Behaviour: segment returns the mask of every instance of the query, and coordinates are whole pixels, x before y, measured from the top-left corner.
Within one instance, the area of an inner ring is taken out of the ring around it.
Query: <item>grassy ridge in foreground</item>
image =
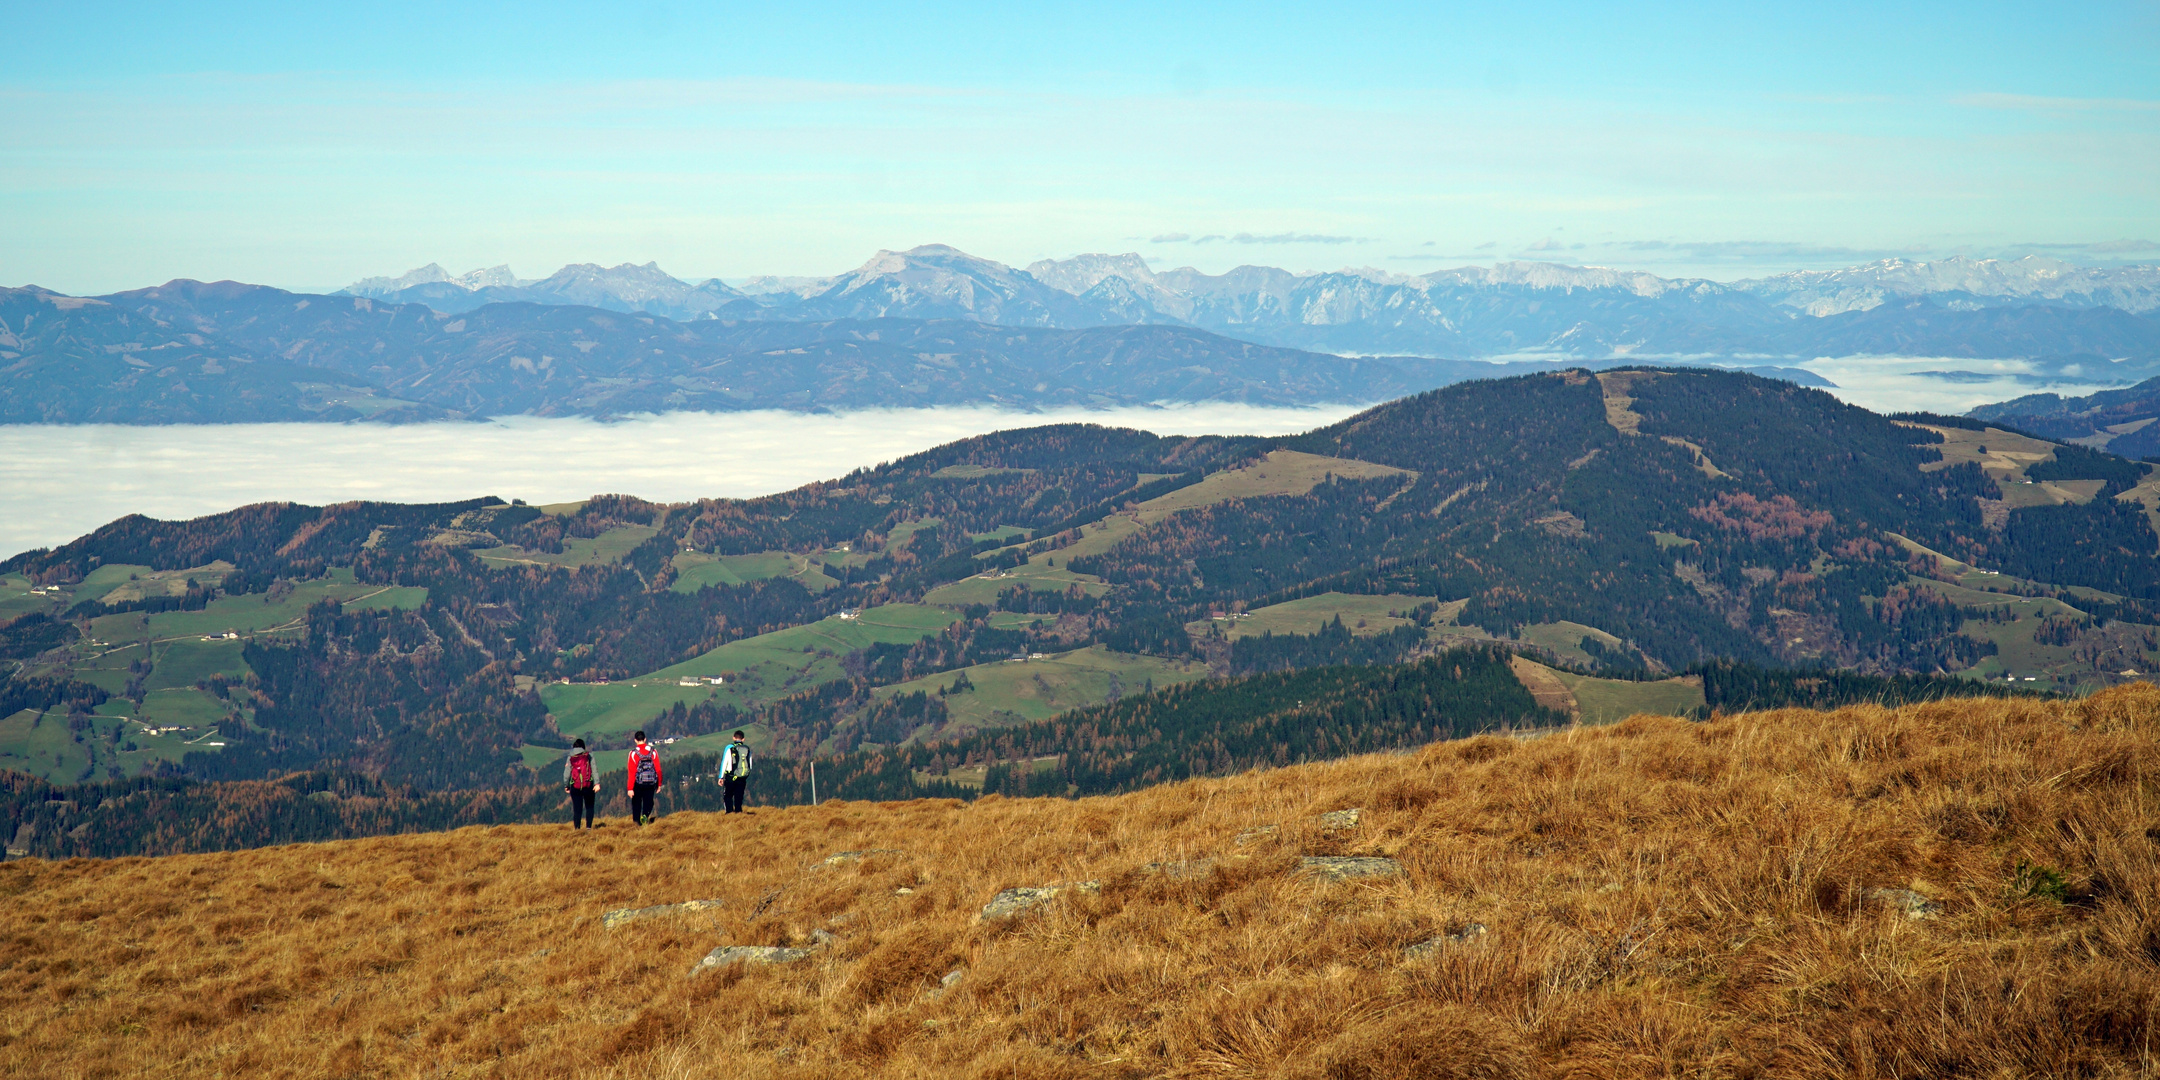
[[[16,862],[0,868],[0,956],[13,991],[3,1033],[14,1072],[97,1074],[696,1076],[714,1067],[747,1077],[1141,1076],[1211,1074],[1281,1077],[2132,1075],[2147,1067],[2160,1007],[2149,914],[2160,905],[2160,815],[2146,794],[2160,766],[2160,689],[2137,683],[2078,701],[1973,701],[1734,715],[1699,724],[1649,717],[1522,742],[1491,737],[1094,799],[832,803],[732,818],[681,813],[644,830],[512,827],[151,860]],[[836,937],[798,963],[684,975],[717,944],[808,946],[822,929]],[[1096,880],[1011,923],[980,923],[976,913],[1000,888]],[[1391,856],[1402,876],[1332,883],[1298,873],[1298,855]],[[719,908],[604,931],[602,912],[693,899],[718,899]],[[1353,805],[1365,811],[1355,830],[1323,829],[1315,815]],[[1412,956],[1405,949],[1476,924],[1490,933]],[[871,848],[892,852],[825,866],[827,854]],[[1890,900],[1940,905],[1916,920]],[[1279,831],[1243,845],[1238,834],[1261,824]]]

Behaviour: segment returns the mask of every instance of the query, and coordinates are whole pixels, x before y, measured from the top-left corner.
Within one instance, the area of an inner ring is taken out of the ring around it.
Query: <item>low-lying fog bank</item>
[[[1180,434],[1283,434],[1321,426],[1359,411],[1353,404],[1304,409],[1203,404],[1158,408],[1032,413],[985,408],[948,408],[814,415],[780,412],[676,413],[605,422],[576,418],[507,417],[485,423],[394,426],[321,424],[0,426],[0,556],[65,542],[128,513],[180,520],[269,499],[321,504],[353,500],[446,501],[490,495],[545,504],[618,491],[661,502],[774,493],[966,437],[1002,429],[1077,421]]]

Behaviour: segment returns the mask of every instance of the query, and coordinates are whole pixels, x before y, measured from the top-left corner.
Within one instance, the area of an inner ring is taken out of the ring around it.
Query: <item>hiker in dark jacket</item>
[[[743,803],[746,786],[752,763],[752,753],[745,740],[744,732],[739,730],[734,733],[732,741],[724,748],[719,768],[719,778],[724,786],[724,813],[739,813],[743,811]]]
[[[640,826],[654,820],[655,793],[662,780],[661,766],[657,750],[647,742],[645,732],[640,730],[634,733],[635,744],[629,752],[626,764],[626,788],[631,800],[633,822]]]
[[[596,772],[589,752],[583,738],[574,740],[572,752],[564,762],[564,787],[570,797],[574,829],[587,828],[593,823],[597,792]]]

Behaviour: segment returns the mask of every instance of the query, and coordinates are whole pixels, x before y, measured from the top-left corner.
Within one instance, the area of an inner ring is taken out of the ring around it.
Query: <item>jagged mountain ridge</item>
[[[2036,255],[2014,260],[1973,259],[1957,256],[1933,262],[1892,259],[1832,271],[1799,271],[1736,283],[1756,295],[1814,316],[1869,309],[1900,298],[1945,295],[1972,307],[2008,301],[2043,300],[2083,307],[2113,307],[2139,314],[2160,308],[2160,266],[2090,267]]]
[[[652,262],[641,265],[624,263],[610,268],[591,263],[569,264],[544,279],[518,279],[507,265],[475,270],[454,278],[433,262],[396,278],[370,277],[346,287],[341,293],[399,304],[420,303],[447,314],[467,312],[492,303],[529,303],[586,306],[627,313],[642,312],[679,320],[713,317],[740,317],[754,313],[760,306],[748,295],[714,278],[695,284],[675,279]]]
[[[1576,358],[1857,355],[1924,347],[1946,356],[2019,357],[2101,350],[2142,360],[2160,359],[2160,323],[2135,316],[2160,308],[2160,267],[2091,268],[2044,259],[1898,262],[1721,284],[1606,268],[1514,261],[1407,276],[1365,268],[1301,274],[1271,267],[1243,266],[1215,276],[1188,268],[1154,270],[1137,254],[1088,254],[1015,268],[940,244],[881,253],[836,278],[760,283],[754,295],[710,290],[696,299],[655,303],[613,283],[579,294],[531,285],[516,297],[498,285],[454,294],[456,282],[429,281],[396,292],[397,298],[462,312],[494,298],[558,302],[577,294],[598,306],[692,318],[761,318],[806,321],[874,317],[953,319],[1053,328],[1173,322],[1266,344],[1342,354],[1498,357],[1526,354]],[[2036,308],[2040,313],[1973,318],[1975,311]],[[2094,312],[2083,319],[2053,313],[2064,307]],[[2021,324],[2008,338],[1999,334],[2004,319]]]
[[[0,357],[10,378],[0,384],[0,422],[220,422],[268,419],[426,419],[516,414],[607,415],[679,409],[710,411],[763,408],[805,410],[970,404],[1103,407],[1163,401],[1235,401],[1277,405],[1369,401],[1506,369],[1475,362],[1356,359],[1259,345],[1180,326],[1106,326],[1087,329],[1014,328],[973,321],[878,318],[807,322],[672,319],[559,304],[498,303],[459,313],[351,296],[307,296],[249,284],[183,282],[96,299],[67,298],[36,289],[0,293]]]

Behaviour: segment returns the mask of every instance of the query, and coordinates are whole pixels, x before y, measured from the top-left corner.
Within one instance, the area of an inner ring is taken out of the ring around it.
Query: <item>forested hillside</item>
[[[1654,682],[1713,661],[1872,675],[1955,675],[1969,684],[2071,692],[2133,679],[2160,662],[2159,484],[2149,465],[1964,421],[1882,418],[1816,391],[1740,374],[1640,369],[1473,382],[1390,403],[1319,431],[1282,439],[1186,438],[1073,424],[997,433],[766,498],[660,505],[617,494],[548,508],[501,503],[259,505],[185,523],[126,518],[66,546],[0,563],[0,649],[13,674],[0,728],[0,766],[64,786],[147,775],[242,782],[320,771],[416,792],[526,787],[577,737],[613,749],[642,727],[680,754],[709,752],[740,726],[761,750],[796,762],[882,754],[891,768],[945,777],[957,752],[976,787],[1037,784],[1035,760],[1058,760],[1056,790],[1095,791],[1279,759],[1310,745],[1331,754],[1461,733],[1459,724],[1328,697],[1332,728],[1253,691],[1271,677],[1300,688],[1304,669],[1458,656],[1480,705],[1440,709],[1468,724],[1529,722],[1593,673]],[[1221,678],[1259,676],[1223,701],[1214,750],[1135,717],[1216,701]],[[1568,678],[1532,686],[1505,655],[1533,656]]]

